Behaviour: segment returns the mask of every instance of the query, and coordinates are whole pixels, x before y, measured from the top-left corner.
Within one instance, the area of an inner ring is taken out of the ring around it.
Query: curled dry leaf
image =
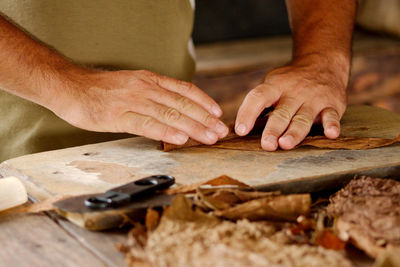
[[[233,220],[243,219],[245,218],[249,220],[276,220],[295,221],[298,216],[303,215],[308,215],[310,211],[311,199],[310,194],[293,194],[291,195],[283,195],[272,197],[266,197],[249,201],[224,210],[218,210],[213,213],[215,216]]]
[[[199,187],[196,191],[195,200],[197,205],[206,209],[216,210],[220,210],[229,208],[235,205],[249,201],[255,199],[271,197],[270,198],[281,194],[278,191],[270,192],[255,191],[255,190],[247,188],[210,188],[204,189]]]
[[[169,195],[178,194],[194,193],[195,191],[198,187],[206,185],[217,186],[229,185],[239,187],[248,187],[250,186],[226,175],[222,175],[218,177],[207,181],[188,185],[183,185],[167,189],[164,192]]]
[[[207,214],[203,212],[198,208],[193,206],[191,200],[187,198],[183,195],[177,195],[173,200],[170,206],[163,214],[161,221],[165,219],[169,219],[177,221],[196,222],[206,224],[213,224],[219,222],[219,219],[211,215]]]

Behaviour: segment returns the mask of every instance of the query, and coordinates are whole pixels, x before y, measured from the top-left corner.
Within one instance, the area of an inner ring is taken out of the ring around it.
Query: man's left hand
[[[337,138],[340,133],[340,120],[346,108],[346,88],[348,80],[348,65],[338,64],[337,58],[330,60],[319,55],[313,55],[293,62],[289,65],[272,70],[266,76],[265,81],[249,92],[238,111],[235,127],[236,133],[242,136],[248,134],[253,127],[257,118],[264,109],[274,105],[274,110],[270,116],[263,132],[261,140],[261,147],[268,151],[274,151],[279,147],[286,150],[294,148],[298,144],[307,136],[314,122],[321,121],[324,129],[325,136],[332,139]]]

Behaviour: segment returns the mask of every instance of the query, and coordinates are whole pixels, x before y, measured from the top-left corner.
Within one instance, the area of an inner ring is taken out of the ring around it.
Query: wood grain
[[[17,266],[21,267],[42,266],[69,266],[73,267],[78,266],[108,266],[105,262],[81,245],[79,241],[68,234],[58,225],[46,215],[35,215],[20,214],[12,216],[0,217],[0,242],[2,246],[0,250],[0,266]]]

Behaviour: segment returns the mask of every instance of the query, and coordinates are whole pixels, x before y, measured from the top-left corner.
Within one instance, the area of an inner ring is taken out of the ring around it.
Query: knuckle
[[[311,126],[313,121],[310,117],[310,116],[303,114],[298,114],[293,117],[292,122],[295,122],[302,126],[306,127],[310,127]]]
[[[171,122],[180,120],[181,116],[181,113],[177,110],[173,108],[167,108],[164,112],[164,117],[166,121]]]
[[[249,95],[251,97],[257,98],[264,97],[264,89],[261,87],[257,87],[253,89],[249,92],[248,96]]]
[[[141,127],[143,127],[143,129],[148,129],[154,127],[155,123],[155,120],[153,118],[149,117],[146,117],[142,120]]]
[[[278,108],[280,109],[275,109],[272,114],[272,115],[277,117],[277,118],[281,120],[288,121],[292,118],[292,115],[290,111],[286,108]]]
[[[193,103],[189,98],[183,97],[178,97],[177,101],[178,103],[178,108],[181,110],[186,111],[190,110],[194,108],[194,104]]]
[[[194,85],[194,84],[184,81],[180,80],[176,80],[176,82],[181,89],[181,92],[184,93],[189,93],[194,92],[192,91],[196,90],[196,87]]]
[[[204,118],[203,120],[206,125],[211,125],[213,126],[217,124],[217,119],[213,116],[212,115],[207,113]]]

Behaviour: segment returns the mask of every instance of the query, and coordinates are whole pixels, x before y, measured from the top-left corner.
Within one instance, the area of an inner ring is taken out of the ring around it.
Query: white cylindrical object
[[[0,211],[8,209],[25,203],[28,199],[27,191],[26,190],[23,184],[18,178],[14,177],[7,177],[5,178],[0,178]]]

